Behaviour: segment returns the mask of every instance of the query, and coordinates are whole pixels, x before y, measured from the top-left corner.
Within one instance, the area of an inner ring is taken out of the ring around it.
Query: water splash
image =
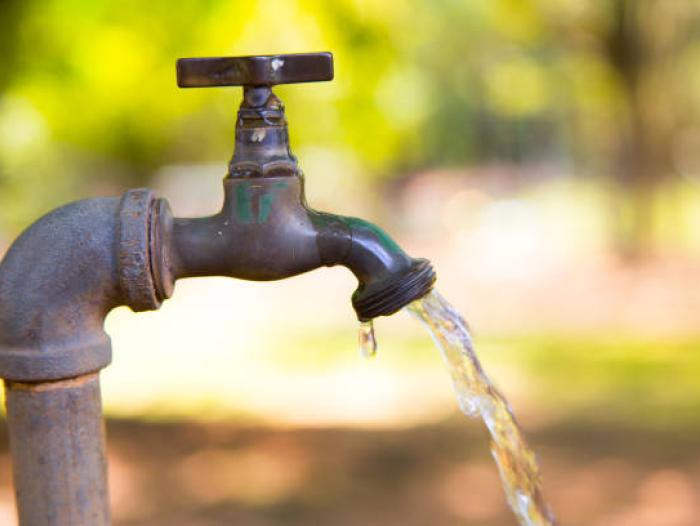
[[[534,454],[529,448],[506,399],[492,384],[483,370],[475,353],[468,326],[458,312],[437,292],[434,291],[411,304],[406,308],[426,325],[439,348],[448,367],[461,411],[471,417],[481,417],[491,436],[491,453],[497,465],[509,505],[516,516],[521,526],[552,526],[557,524],[542,495],[538,466]]]
[[[374,326],[372,320],[361,322],[359,332],[359,347],[361,355],[366,358],[371,358],[375,356],[377,351],[377,343],[375,335]]]

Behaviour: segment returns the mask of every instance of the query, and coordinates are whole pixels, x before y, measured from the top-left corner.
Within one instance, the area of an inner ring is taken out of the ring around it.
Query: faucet
[[[89,199],[66,205],[40,218],[15,241],[0,264],[0,376],[5,381],[7,416],[20,526],[48,525],[101,526],[109,524],[103,426],[98,372],[111,362],[111,344],[102,327],[108,311],[124,304],[136,312],[157,309],[172,293],[176,279],[217,275],[257,281],[279,280],[324,266],[345,265],[359,280],[351,301],[360,321],[394,313],[431,290],[436,276],[428,260],[411,258],[380,228],[364,220],[315,211],[307,206],[302,172],[291,150],[283,104],[271,89],[278,84],[332,80],[333,62],[330,52],[286,55],[179,59],[176,66],[179,87],[242,86],[244,95],[237,116],[234,152],[224,182],[225,199],[220,213],[202,218],[174,218],[167,201],[148,189],[129,190],[122,197]]]
[[[359,320],[366,321],[378,316],[391,314],[430,291],[435,275],[428,260],[409,258],[392,239],[378,227],[363,220],[314,211],[306,205],[302,173],[289,145],[289,135],[282,102],[271,90],[274,84],[328,80],[334,78],[331,53],[295,54],[297,55],[180,59],[177,64],[178,84],[183,87],[243,85],[244,97],[237,115],[235,148],[224,183],[225,196],[222,211],[213,216],[199,219],[172,219],[166,206],[159,207],[158,238],[168,240],[169,249],[162,252],[167,257],[167,279],[215,274],[251,280],[274,280],[286,278],[321,266],[344,265],[358,278],[359,285],[351,299]]]

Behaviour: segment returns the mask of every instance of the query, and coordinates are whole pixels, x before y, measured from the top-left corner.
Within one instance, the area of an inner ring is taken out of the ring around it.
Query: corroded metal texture
[[[282,102],[274,95],[269,87],[245,87],[243,100],[238,112],[234,153],[229,164],[229,176],[234,177],[264,177],[289,174],[298,172],[297,160],[290,150],[288,130]]]
[[[24,526],[106,526],[110,523],[105,453],[99,382],[97,373],[73,379],[53,382],[31,383],[6,382],[7,416],[15,486],[20,524]]]
[[[108,311],[124,304],[135,310],[155,309],[160,305],[160,295],[156,292],[150,260],[152,192],[143,190],[131,190],[121,198],[103,198],[81,201],[67,205],[46,215],[24,232],[14,243],[0,264],[0,377],[13,380],[40,381],[73,377],[102,369],[111,362],[111,346],[102,326]]]
[[[58,209],[43,217],[28,229],[15,241],[0,265],[0,377],[15,380],[43,380],[73,377],[100,369],[111,362],[110,342],[102,328],[104,316],[120,302],[115,250],[116,221],[119,198],[106,198],[77,202]]]
[[[137,312],[157,309],[164,298],[162,290],[157,289],[154,279],[152,256],[152,214],[156,200],[153,190],[143,189],[128,190],[121,199],[119,210],[117,254],[118,271],[120,287],[124,295],[123,302]]]

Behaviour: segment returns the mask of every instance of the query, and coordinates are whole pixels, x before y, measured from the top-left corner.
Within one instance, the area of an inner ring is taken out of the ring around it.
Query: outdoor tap
[[[125,305],[136,311],[156,310],[172,293],[176,278],[221,275],[250,280],[278,280],[326,265],[348,266],[360,283],[351,300],[361,322],[393,313],[429,292],[436,277],[428,260],[409,258],[385,232],[364,220],[314,211],[306,205],[301,171],[290,149],[284,106],[271,90],[275,84],[327,80],[334,77],[330,53],[309,54],[224,58],[181,59],[178,63],[178,84],[183,87],[243,85],[244,97],[237,115],[235,148],[224,183],[225,195],[222,211],[212,216],[192,219],[174,218],[166,201],[147,189],[128,190],[122,197],[89,199],[72,203],[46,214],[22,233],[9,249],[0,264],[0,376],[5,382],[7,418],[20,525],[25,526],[68,524],[75,526],[108,526],[110,522],[98,372],[111,362],[111,342],[103,327],[105,317],[114,308]]]
[[[329,80],[333,79],[333,62],[330,52],[269,56],[180,59],[177,64],[178,82],[180,87],[243,86],[244,96],[237,115],[234,153],[224,183],[225,196],[222,211],[210,217],[194,219],[173,219],[165,203],[158,210],[157,235],[166,248],[164,268],[168,280],[194,276],[221,275],[250,280],[279,280],[323,266],[345,265],[358,277],[359,285],[351,300],[358,316],[362,321],[393,313],[430,290],[436,277],[428,260],[410,258],[381,228],[360,219],[314,211],[306,204],[303,175],[289,145],[289,135],[283,104],[272,91],[272,86],[278,84]]]
[[[99,370],[111,361],[111,346],[102,326],[108,311],[123,304],[136,311],[157,309],[172,293],[175,281],[180,278],[217,275],[260,281],[284,279],[322,266],[343,265],[350,269],[360,282],[351,300],[360,321],[393,313],[429,292],[436,277],[428,260],[410,258],[383,230],[363,220],[315,211],[306,205],[302,173],[290,148],[284,106],[272,91],[272,85],[333,79],[333,64],[330,52],[268,56],[180,59],[177,64],[178,84],[182,87],[243,86],[244,96],[237,114],[235,148],[224,182],[225,198],[220,213],[202,218],[174,218],[166,201],[147,189],[130,190],[120,198],[101,198],[75,202],[51,212],[32,225],[13,243],[0,264],[0,378],[33,381],[67,378]]]

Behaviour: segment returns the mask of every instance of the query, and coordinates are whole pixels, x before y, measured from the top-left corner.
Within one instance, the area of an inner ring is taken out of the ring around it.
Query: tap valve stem
[[[177,83],[181,87],[243,86],[244,96],[238,114],[236,128],[236,144],[229,168],[229,177],[255,177],[286,174],[298,175],[299,171],[296,159],[290,150],[288,133],[283,104],[274,94],[271,89],[273,85],[333,80],[333,60],[331,52],[233,57],[185,58],[177,60]]]

